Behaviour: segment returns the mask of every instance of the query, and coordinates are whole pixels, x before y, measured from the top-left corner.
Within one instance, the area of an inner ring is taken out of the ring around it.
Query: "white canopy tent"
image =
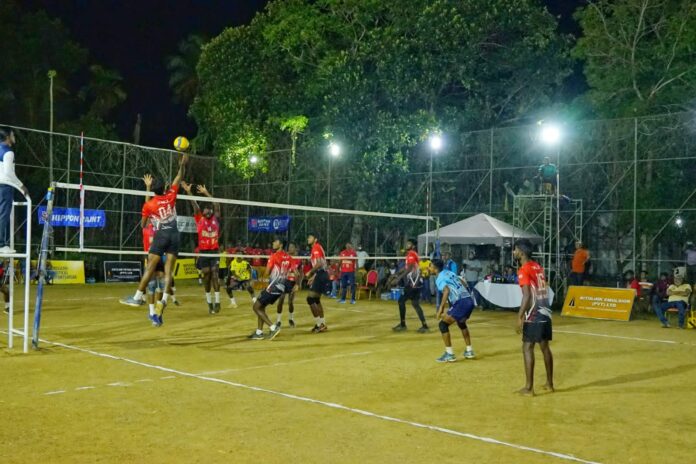
[[[421,252],[425,252],[426,237],[428,243],[434,243],[439,236],[440,243],[447,243],[451,245],[483,245],[510,246],[513,240],[528,239],[535,243],[542,243],[542,237],[515,227],[507,223],[482,213],[440,228],[439,232],[433,231],[418,236],[418,247]]]

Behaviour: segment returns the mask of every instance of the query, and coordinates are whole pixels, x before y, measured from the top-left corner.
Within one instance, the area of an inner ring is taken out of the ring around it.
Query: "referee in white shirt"
[[[0,231],[0,253],[12,253],[15,251],[10,248],[10,216],[12,208],[15,187],[20,189],[26,196],[30,196],[28,190],[16,176],[14,168],[14,153],[11,148],[15,143],[15,137],[13,129],[9,127],[0,127]]]

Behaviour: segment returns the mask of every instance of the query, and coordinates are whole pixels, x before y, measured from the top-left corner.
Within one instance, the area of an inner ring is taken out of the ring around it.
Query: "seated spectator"
[[[667,302],[668,297],[667,292],[668,288],[672,283],[667,272],[662,272],[659,279],[655,282],[652,288],[651,301],[653,309],[656,313],[658,308],[662,303]]]
[[[684,282],[683,278],[680,274],[674,277],[674,283],[667,288],[668,301],[656,308],[656,313],[664,328],[669,328],[670,325],[664,314],[667,309],[674,308],[678,309],[678,318],[679,328],[684,329],[685,316],[688,305],[689,298],[692,290],[690,285]]]
[[[510,283],[517,284],[518,282],[518,277],[516,271],[509,265],[508,265],[504,267],[503,279],[505,283]]]
[[[635,291],[635,295],[638,296],[640,293],[640,285],[638,279],[636,279],[635,274],[633,270],[629,270],[624,273],[625,288],[631,288]]]
[[[636,310],[640,312],[650,312],[651,300],[652,292],[654,284],[648,280],[648,272],[644,270],[640,272],[639,285],[640,289],[638,295],[638,300],[636,306]]]

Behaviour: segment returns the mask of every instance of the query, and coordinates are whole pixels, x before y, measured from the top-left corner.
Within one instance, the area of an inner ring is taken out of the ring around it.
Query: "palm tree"
[[[193,102],[198,90],[198,79],[196,68],[201,54],[202,48],[207,40],[204,36],[193,34],[187,37],[178,44],[178,54],[171,56],[167,58],[166,66],[170,73],[169,85],[174,94],[174,101],[188,106]]]
[[[106,68],[100,65],[93,65],[89,67],[91,75],[90,80],[88,85],[81,90],[80,95],[85,100],[88,98],[92,100],[89,112],[90,115],[100,118],[104,118],[111,110],[126,99],[127,95],[121,86],[123,78],[117,71]]]

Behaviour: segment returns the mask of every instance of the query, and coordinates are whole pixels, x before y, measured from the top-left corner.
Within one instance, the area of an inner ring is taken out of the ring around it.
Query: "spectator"
[[[572,259],[571,270],[569,277],[570,285],[577,286],[583,286],[586,269],[586,264],[590,258],[589,252],[581,240],[575,241],[575,251]]]
[[[548,195],[553,195],[555,191],[556,182],[557,174],[557,169],[555,165],[550,162],[550,157],[545,157],[544,162],[538,169],[538,177],[540,178],[541,186],[541,193]]]
[[[513,268],[512,266],[508,265],[504,268],[503,276],[502,276],[505,283],[512,283],[517,284],[518,282],[518,277],[516,272]]]
[[[0,253],[15,253],[10,247],[10,217],[14,195],[14,191],[15,187],[21,190],[25,196],[29,196],[28,190],[16,176],[14,168],[15,164],[12,146],[16,143],[14,131],[8,127],[0,127],[0,236]]]
[[[362,245],[358,245],[358,249],[357,254],[358,259],[357,261],[358,269],[366,269],[367,259],[370,255],[363,249]]]
[[[679,328],[684,329],[685,316],[688,305],[689,298],[692,291],[691,286],[687,283],[685,283],[682,276],[678,275],[674,277],[674,283],[667,288],[668,301],[663,303],[656,308],[656,313],[662,324],[663,328],[669,328],[670,325],[664,314],[667,309],[674,308],[678,309],[678,320]]]
[[[673,283],[670,280],[667,272],[662,272],[659,279],[653,284],[652,290],[651,301],[653,309],[656,313],[659,307],[662,303],[667,302],[668,297],[667,292],[668,287]]]
[[[421,272],[421,276],[423,279],[423,285],[422,290],[421,299],[430,303],[432,302],[432,298],[430,290],[430,267],[431,263],[430,259],[426,257],[426,258],[420,261],[419,265]]]
[[[483,270],[481,262],[476,258],[475,251],[471,250],[469,253],[469,259],[463,261],[463,263],[466,267],[466,271],[464,276],[469,286],[469,291],[471,292],[476,284],[479,280],[479,273]]]
[[[623,279],[624,281],[624,288],[631,288],[635,291],[636,297],[640,292],[640,287],[639,282],[636,278],[633,270],[629,270],[624,273]]]
[[[355,272],[357,255],[350,242],[345,244],[345,248],[339,253],[340,263],[340,273],[341,295],[339,302],[341,304],[345,304],[348,287],[351,289],[351,304],[355,304],[356,284]]]
[[[340,278],[339,261],[333,260],[329,266],[328,271],[329,279],[331,283],[330,298],[335,299],[337,298],[338,289]]]
[[[684,250],[686,265],[686,278],[688,283],[692,284],[696,284],[696,249],[693,242],[687,242],[685,252]]]

